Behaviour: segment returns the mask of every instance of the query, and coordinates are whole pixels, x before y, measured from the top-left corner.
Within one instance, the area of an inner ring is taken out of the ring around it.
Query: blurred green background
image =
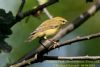
[[[3,51],[0,55],[0,67],[4,67],[7,63],[12,63],[29,52],[33,49],[36,49],[37,46],[39,46],[37,40],[32,41],[34,42],[28,43],[24,42],[32,31],[41,23],[48,18],[44,13],[42,13],[39,18],[32,16],[31,15],[27,23],[25,23],[27,18],[27,17],[20,22],[15,25],[12,27],[13,33],[13,34],[9,36],[10,37],[6,39],[6,42],[10,44],[13,48],[14,49],[10,52],[12,53],[3,53]],[[77,17],[82,13],[88,9],[94,2],[90,3],[86,3],[86,1],[84,0],[60,0],[59,2],[48,7],[47,7],[50,13],[54,16],[60,16],[65,18],[70,21],[74,20]],[[48,53],[47,55],[64,56],[81,56],[90,55],[94,56],[96,55],[100,55],[100,48],[99,50],[100,44],[100,38],[95,38],[97,39],[90,40],[74,43],[70,45],[63,47],[62,47],[59,49],[54,50]],[[87,35],[98,32],[100,31],[100,18],[99,20],[100,15],[100,11],[97,12],[97,13],[90,18],[83,24],[78,28],[63,38],[62,40],[66,39],[70,39],[75,37],[78,36]],[[12,11],[14,15],[15,16],[18,9],[21,3],[21,0],[0,0],[0,8],[2,8],[6,10],[8,13],[8,11]],[[27,66],[30,67],[43,67],[50,66],[55,67],[58,63],[55,61],[51,63],[52,62],[46,61],[42,63],[38,63],[33,65]],[[24,7],[23,12],[28,10],[38,5],[37,1],[35,0],[26,0],[26,3]],[[63,67],[59,65],[58,65],[58,67]],[[97,67],[97,66],[99,67],[99,65],[95,66]]]

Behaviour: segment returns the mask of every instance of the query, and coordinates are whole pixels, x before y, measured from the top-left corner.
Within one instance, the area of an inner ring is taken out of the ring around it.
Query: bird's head
[[[60,21],[58,22],[62,25],[66,24],[66,22],[69,22],[67,20],[61,17],[56,17],[53,19],[57,19],[55,20]]]

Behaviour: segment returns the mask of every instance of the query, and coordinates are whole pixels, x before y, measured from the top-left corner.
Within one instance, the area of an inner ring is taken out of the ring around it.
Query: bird
[[[58,16],[56,17],[55,17],[51,19],[46,20],[41,24],[31,33],[30,34],[30,35],[27,40],[29,42],[30,42],[37,38],[40,38],[39,43],[40,41],[40,44],[43,39],[48,39],[49,36],[52,36],[56,34],[63,26],[64,25],[68,22],[65,18]],[[43,45],[44,44],[42,44],[42,45]]]

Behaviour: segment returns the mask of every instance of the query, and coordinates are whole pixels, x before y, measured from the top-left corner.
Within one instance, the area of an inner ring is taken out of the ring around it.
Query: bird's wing
[[[51,20],[47,20],[45,21],[32,32],[31,35],[34,35],[35,33],[43,30],[43,28],[47,27],[49,21],[50,24]],[[44,29],[47,30],[47,29],[48,28]]]
[[[31,34],[32,35],[36,33],[37,32],[41,32],[46,30],[55,28],[56,27],[60,25],[58,23],[59,21],[52,19],[53,20],[49,20],[51,19],[44,21],[41,25],[36,28]]]
[[[48,20],[44,22],[35,30],[35,31],[39,32],[40,30],[40,32],[43,31],[50,29],[52,29],[58,26],[59,26],[58,21],[54,20]]]

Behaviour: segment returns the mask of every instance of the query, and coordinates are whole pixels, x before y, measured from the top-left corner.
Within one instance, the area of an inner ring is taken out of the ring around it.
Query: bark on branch
[[[71,60],[69,61],[78,60],[100,60],[100,56],[90,56],[86,55],[88,56],[82,56],[70,57],[65,57],[53,56],[43,56],[43,60]]]

